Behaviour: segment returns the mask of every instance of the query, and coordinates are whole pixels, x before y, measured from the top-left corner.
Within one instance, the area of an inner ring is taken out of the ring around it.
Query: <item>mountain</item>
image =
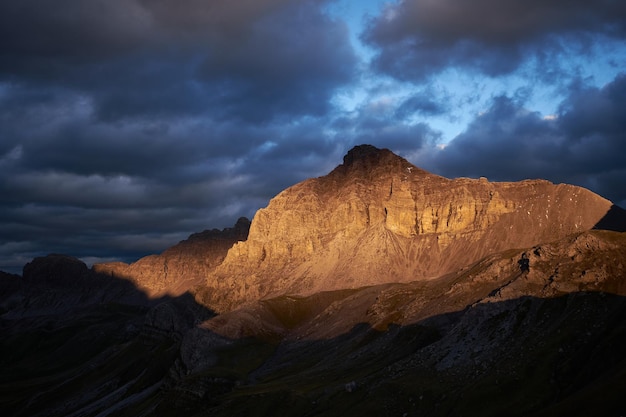
[[[95,264],[93,269],[96,273],[113,276],[129,280],[142,290],[152,296],[171,295],[182,295],[191,288],[203,283],[207,275],[223,261],[228,250],[238,241],[246,240],[250,226],[250,221],[242,216],[233,227],[220,230],[215,229],[193,234],[187,239],[168,249],[159,255],[150,255],[130,264],[119,262]]]
[[[249,301],[286,294],[307,295],[322,291],[357,288],[375,284],[433,279],[471,264],[492,253],[514,248],[522,248],[558,239],[577,232],[591,229],[603,219],[612,208],[611,202],[583,188],[539,180],[503,183],[490,182],[486,179],[448,179],[423,171],[388,150],[362,144],[350,150],[344,158],[344,163],[324,177],[307,180],[287,189],[272,199],[267,207],[258,211],[253,219],[248,239],[235,245],[224,261],[208,279],[202,296],[203,303],[220,311],[227,311]]]
[[[8,416],[270,416],[462,416],[616,416],[625,414],[626,362],[622,347],[626,344],[626,212],[605,199],[583,188],[539,180],[501,183],[480,179],[448,179],[425,172],[389,151],[362,144],[347,152],[342,164],[327,175],[299,183],[279,194],[249,222],[241,218],[233,228],[201,232],[162,253],[130,263],[99,264],[90,269],[76,258],[57,254],[36,259],[24,267],[23,277],[0,273],[0,405]]]

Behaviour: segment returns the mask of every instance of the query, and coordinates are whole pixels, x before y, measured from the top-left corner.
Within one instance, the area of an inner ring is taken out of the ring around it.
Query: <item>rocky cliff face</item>
[[[304,181],[280,193],[254,216],[247,241],[238,243],[229,251],[227,257],[206,282],[207,290],[198,296],[203,302],[224,311],[244,302],[284,294],[312,294],[316,292],[359,287],[392,282],[405,282],[435,278],[472,263],[489,254],[507,249],[527,247],[593,228],[611,209],[611,202],[583,188],[537,180],[508,183],[494,183],[484,179],[448,179],[425,172],[388,150],[365,145],[353,148],[344,158],[344,163],[324,177]]]
[[[130,264],[120,262],[96,264],[92,267],[95,273],[113,276],[129,280],[152,297],[157,297],[165,294],[177,296],[183,294],[191,288],[204,282],[206,276],[222,262],[228,250],[237,242],[246,240],[250,226],[250,221],[242,217],[236,223],[234,227],[221,230],[213,229],[194,234],[187,239],[168,249],[159,255],[150,255]]]

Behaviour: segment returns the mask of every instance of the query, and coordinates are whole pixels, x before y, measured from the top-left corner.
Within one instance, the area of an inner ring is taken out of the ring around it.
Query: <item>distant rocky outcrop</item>
[[[107,303],[123,303],[131,305],[146,307],[153,303],[129,281],[116,279],[95,272],[79,259],[70,256],[58,254],[49,255],[35,258],[23,267],[23,276],[5,274],[0,277],[0,311],[4,312],[4,318],[16,318],[24,316],[47,315],[57,315],[62,314],[89,306]]]
[[[51,254],[44,257],[35,258],[24,266],[22,278],[25,284],[31,286],[37,286],[55,288],[77,288],[82,287],[91,276],[91,272],[84,262],[71,256],[60,254]]]
[[[253,220],[247,241],[238,243],[229,251],[225,260],[210,276],[198,297],[206,304],[226,311],[249,301],[286,294],[309,295],[317,292],[388,283],[431,279],[452,272],[489,254],[507,249],[528,247],[594,228],[611,209],[613,203],[583,188],[540,180],[513,182],[490,182],[486,179],[448,179],[425,172],[388,150],[362,144],[350,150],[344,158],[344,163],[324,177],[306,180],[287,189],[272,199],[267,207],[258,211]]]
[[[187,239],[157,255],[150,255],[130,264],[118,262],[94,264],[93,270],[98,273],[127,279],[152,296],[160,296],[165,294],[177,296],[204,282],[208,274],[214,270],[224,259],[228,250],[237,242],[246,240],[250,226],[250,221],[242,216],[233,227],[221,230],[213,229],[193,234]]]

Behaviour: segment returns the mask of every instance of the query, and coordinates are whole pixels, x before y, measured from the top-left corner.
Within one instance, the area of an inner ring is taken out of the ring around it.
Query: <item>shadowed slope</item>
[[[621,347],[626,341],[626,301],[625,297],[608,294],[578,292],[555,298],[524,297],[505,301],[481,304],[406,326],[391,325],[383,332],[362,324],[354,327],[348,332],[330,339],[285,341],[267,356],[262,366],[253,371],[234,389],[213,399],[213,406],[206,410],[198,410],[196,416],[267,415],[302,416],[451,416],[495,416],[566,415],[570,416],[619,415],[624,412],[623,397],[626,367]]]
[[[154,401],[176,367],[182,338],[197,322],[208,319],[214,313],[196,303],[191,296],[151,298],[128,281],[93,272],[82,261],[65,255],[51,255],[35,259],[24,267],[23,277],[15,276],[4,277],[0,284],[0,332],[0,407],[7,416],[54,416],[116,414],[118,409],[129,409],[148,399]]]

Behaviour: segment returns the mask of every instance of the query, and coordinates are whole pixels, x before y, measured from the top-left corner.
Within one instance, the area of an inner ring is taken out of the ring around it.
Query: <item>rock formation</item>
[[[521,248],[558,239],[573,233],[592,229],[612,208],[611,202],[583,188],[539,180],[504,183],[490,182],[486,179],[448,179],[423,171],[388,150],[363,145],[353,148],[344,158],[344,163],[324,177],[307,180],[287,189],[272,199],[267,207],[258,211],[253,220],[247,241],[238,243],[229,251],[227,257],[206,282],[207,289],[198,296],[204,303],[220,310],[228,310],[249,301],[286,294],[307,295],[319,292],[387,283],[432,279],[470,264],[491,253],[513,248]]]
[[[156,297],[167,294],[177,296],[185,293],[191,288],[204,282],[206,276],[222,262],[228,250],[237,242],[246,240],[251,222],[246,218],[242,217],[236,223],[234,227],[221,230],[214,229],[192,234],[189,238],[166,250],[159,255],[150,255],[130,264],[119,262],[96,264],[92,267],[96,273],[108,275],[129,280],[151,296]]]
[[[4,318],[17,318],[26,316],[47,315],[58,315],[95,305],[110,303],[121,303],[130,305],[147,307],[155,304],[157,300],[151,301],[128,280],[113,279],[109,276],[97,273],[87,267],[85,263],[74,257],[58,254],[51,254],[46,256],[35,258],[23,267],[23,276],[8,275],[0,281],[0,311],[4,311]]]

